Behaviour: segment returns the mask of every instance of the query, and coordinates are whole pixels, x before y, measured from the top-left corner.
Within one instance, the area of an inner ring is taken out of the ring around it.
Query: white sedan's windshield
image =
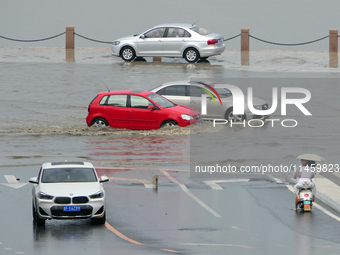
[[[228,89],[224,88],[215,88],[215,89],[220,96],[228,97],[233,95],[232,94]]]
[[[97,180],[95,173],[94,174],[94,169],[90,168],[52,168],[50,169],[45,169],[43,172],[42,179],[42,183],[50,183],[69,182],[96,182]]]
[[[199,34],[204,36],[205,35],[211,34],[212,33],[207,30],[201,27],[197,26],[191,28],[190,29]]]
[[[148,95],[147,96],[147,97],[154,101],[156,103],[163,108],[168,108],[176,106],[171,102],[165,98],[155,93],[153,93]]]

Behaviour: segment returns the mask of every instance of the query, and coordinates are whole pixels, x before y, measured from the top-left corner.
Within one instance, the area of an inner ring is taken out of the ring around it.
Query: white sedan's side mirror
[[[140,39],[145,39],[145,35],[144,34],[140,36]]]

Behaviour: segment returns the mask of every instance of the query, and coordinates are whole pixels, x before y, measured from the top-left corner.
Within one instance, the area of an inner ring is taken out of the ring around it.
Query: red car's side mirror
[[[155,110],[155,106],[151,105],[150,106],[149,104],[148,109],[151,111]]]

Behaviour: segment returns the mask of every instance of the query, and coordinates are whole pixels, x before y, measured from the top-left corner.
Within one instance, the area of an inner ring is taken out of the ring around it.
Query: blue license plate
[[[203,123],[203,121],[201,120],[199,120],[198,123]]]
[[[218,43],[222,43],[222,39],[220,39],[219,38]]]
[[[308,201],[304,201],[304,204],[311,204],[310,200],[306,200]]]
[[[66,212],[77,212],[81,211],[81,210],[80,206],[63,206],[63,211]]]

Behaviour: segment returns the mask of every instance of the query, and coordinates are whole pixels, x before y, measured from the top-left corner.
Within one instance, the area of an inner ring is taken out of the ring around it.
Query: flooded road
[[[213,60],[213,64],[199,63],[192,65],[173,62],[156,64],[148,62],[127,63],[118,60],[110,64],[44,63],[0,63],[1,86],[0,107],[1,165],[39,164],[43,161],[87,159],[114,165],[129,164],[187,164],[190,160],[190,156],[198,156],[203,163],[230,161],[240,164],[283,163],[294,163],[295,156],[310,150],[326,157],[332,163],[337,163],[339,152],[337,144],[339,137],[338,129],[340,108],[337,103],[339,92],[337,74],[281,74],[234,71],[226,69]],[[266,124],[261,128],[221,125],[215,127],[210,123],[193,127],[155,130],[151,131],[137,131],[110,129],[98,130],[87,127],[85,120],[88,105],[98,92],[105,91],[107,86],[110,90],[129,89],[138,89],[147,90],[169,81],[190,79],[200,78],[237,85],[246,95],[247,87],[254,87],[254,95],[264,99],[271,105],[273,87],[302,87],[311,91],[312,99],[305,105],[313,116],[304,116],[300,110],[290,105],[287,109],[287,116],[281,116],[280,105],[271,117],[280,121]],[[298,126],[293,128],[282,127],[281,120],[292,119],[297,120]],[[190,149],[195,150],[195,154],[190,155]]]

